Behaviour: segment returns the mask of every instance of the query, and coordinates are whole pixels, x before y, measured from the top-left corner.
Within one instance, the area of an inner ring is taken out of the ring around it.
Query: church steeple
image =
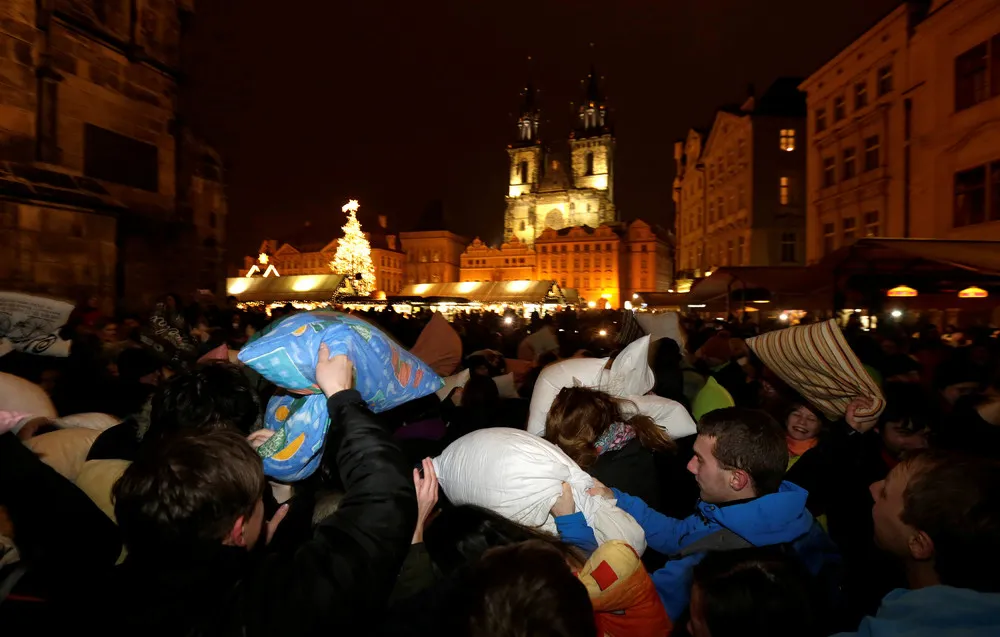
[[[522,93],[523,100],[517,124],[517,145],[530,145],[539,143],[539,133],[540,113],[537,101],[537,92],[533,84],[529,81],[524,89]]]
[[[607,110],[606,99],[600,88],[598,75],[595,67],[592,63],[588,79],[580,83],[585,83],[585,90],[584,101],[579,108],[577,129],[573,137],[577,138],[598,136],[610,133],[610,124]]]

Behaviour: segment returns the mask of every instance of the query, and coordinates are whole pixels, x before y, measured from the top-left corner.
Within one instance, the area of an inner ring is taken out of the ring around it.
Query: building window
[[[955,174],[954,189],[954,226],[958,227],[982,223],[987,220],[986,214],[987,206],[987,166],[980,166],[972,169],[960,172]]]
[[[566,253],[567,251],[567,247],[566,245],[562,245],[561,247],[561,251],[562,253]]]
[[[843,243],[846,244],[854,241],[857,237],[856,219],[853,217],[849,217],[842,220],[842,231]]]
[[[836,160],[832,157],[827,157],[823,159],[823,187],[828,188],[834,186],[836,183]]]
[[[848,180],[854,178],[856,175],[856,148],[852,147],[848,147],[843,150],[842,159],[842,180]]]
[[[710,201],[709,204],[709,223],[715,223],[715,206],[714,202]]]
[[[519,225],[519,228],[522,232],[526,230],[526,226],[525,221],[522,220]]]
[[[734,249],[734,244],[732,240],[727,241],[726,264],[729,265],[733,265]]]
[[[869,211],[864,213],[863,217],[865,226],[865,237],[876,237],[880,236],[880,228],[879,211]]]
[[[781,205],[789,205],[790,201],[790,179],[784,176],[779,178],[779,201]]]
[[[827,129],[826,108],[818,108],[815,112],[815,132],[819,133],[824,131]]]
[[[737,260],[737,265],[744,265],[745,261],[745,237],[741,236],[737,238],[737,252],[736,256]]]
[[[1000,34],[955,58],[955,105],[956,111],[969,108],[994,96],[1000,94]]]
[[[584,257],[583,261],[583,265],[584,269],[589,269],[590,267],[590,261],[589,257]]]
[[[842,120],[846,117],[846,101],[843,96],[839,96],[834,99],[833,114],[834,122],[838,122]]]
[[[586,156],[586,172],[585,174],[589,176],[594,175],[594,156],[593,152],[588,152]]]
[[[869,171],[876,170],[880,165],[880,139],[878,135],[865,138],[865,171]]]
[[[823,254],[826,255],[832,253],[835,248],[835,223],[826,223],[823,227]]]
[[[710,181],[714,181],[715,177],[714,164],[709,164],[708,167],[708,176]]]
[[[868,104],[867,82],[863,81],[855,84],[854,91],[854,104],[855,110],[859,110],[865,108]]]
[[[781,263],[793,263],[797,262],[796,250],[797,244],[797,235],[794,233],[781,233]]]
[[[892,91],[893,87],[893,70],[891,64],[878,69],[878,96],[881,97]]]
[[[43,162],[58,163],[59,159],[59,150],[57,133],[58,129],[58,82],[50,76],[46,75],[38,77],[37,124],[37,159]]]
[[[594,248],[595,250],[595,252],[601,252],[601,244],[595,244]]]
[[[84,172],[86,176],[152,192],[159,191],[159,167],[157,146],[140,141],[91,124],[84,124]]]
[[[528,184],[528,161],[521,161],[519,168],[520,180],[521,184]]]
[[[725,217],[725,201],[723,197],[717,197],[718,209],[718,218],[721,222]]]
[[[586,253],[590,251],[590,244],[585,244],[583,247],[583,251]]]
[[[573,251],[576,252],[580,252],[580,246],[579,244],[575,244],[573,247]]]
[[[790,152],[795,150],[795,129],[780,129],[780,149],[784,151]]]
[[[543,254],[547,253],[547,247],[545,246],[541,246],[540,248],[540,252]]]
[[[607,245],[606,243],[606,250],[607,252],[611,252],[612,250],[612,244],[608,243]]]
[[[737,210],[746,210],[746,199],[745,186],[742,184],[738,184],[738,195]]]

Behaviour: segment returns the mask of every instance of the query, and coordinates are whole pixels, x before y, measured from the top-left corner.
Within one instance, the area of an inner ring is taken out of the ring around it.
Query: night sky
[[[521,91],[530,75],[540,90],[544,141],[562,150],[571,125],[571,101],[579,102],[591,61],[595,62],[608,98],[617,137],[616,202],[624,219],[642,218],[667,225],[671,220],[672,144],[692,126],[708,127],[719,105],[742,101],[751,82],[759,95],[777,76],[807,76],[899,3],[895,0],[842,0],[836,3],[795,0],[536,0],[524,4],[478,0],[337,0],[330,2],[243,0],[198,0],[193,26],[193,65],[185,98],[195,130],[222,153],[228,170],[230,262],[254,251],[263,238],[281,238],[311,220],[319,241],[337,236],[344,217],[339,209],[348,197],[360,199],[364,212],[386,214],[395,229],[410,230],[430,200],[443,200],[449,230],[497,243],[501,239],[507,172],[506,144],[512,140]]]

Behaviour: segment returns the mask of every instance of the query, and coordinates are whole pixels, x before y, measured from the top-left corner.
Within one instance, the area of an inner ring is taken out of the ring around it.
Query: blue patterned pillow
[[[269,402],[265,425],[278,433],[257,450],[265,460],[266,475],[283,480],[297,480],[309,476],[318,464],[329,422],[325,399],[315,382],[315,371],[320,343],[326,343],[332,355],[347,354],[355,367],[355,387],[373,412],[382,412],[434,392],[443,385],[443,380],[424,363],[365,320],[338,312],[318,311],[292,315],[276,322],[256,335],[239,353],[239,360],[281,388],[308,394],[304,396],[276,396]]]

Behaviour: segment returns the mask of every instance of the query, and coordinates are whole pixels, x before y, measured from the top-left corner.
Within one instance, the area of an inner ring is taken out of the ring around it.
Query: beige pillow
[[[26,446],[39,456],[47,464],[69,480],[75,481],[86,460],[87,454],[100,432],[95,430],[82,428],[73,428],[49,432],[29,439],[25,441]]]
[[[0,372],[0,410],[7,411],[19,412],[31,415],[53,419],[58,415],[49,397],[41,387],[36,384],[17,376]]]
[[[88,460],[82,467],[76,480],[76,485],[110,518],[115,521],[114,507],[111,496],[113,486],[131,463],[125,460],[113,459]]]

